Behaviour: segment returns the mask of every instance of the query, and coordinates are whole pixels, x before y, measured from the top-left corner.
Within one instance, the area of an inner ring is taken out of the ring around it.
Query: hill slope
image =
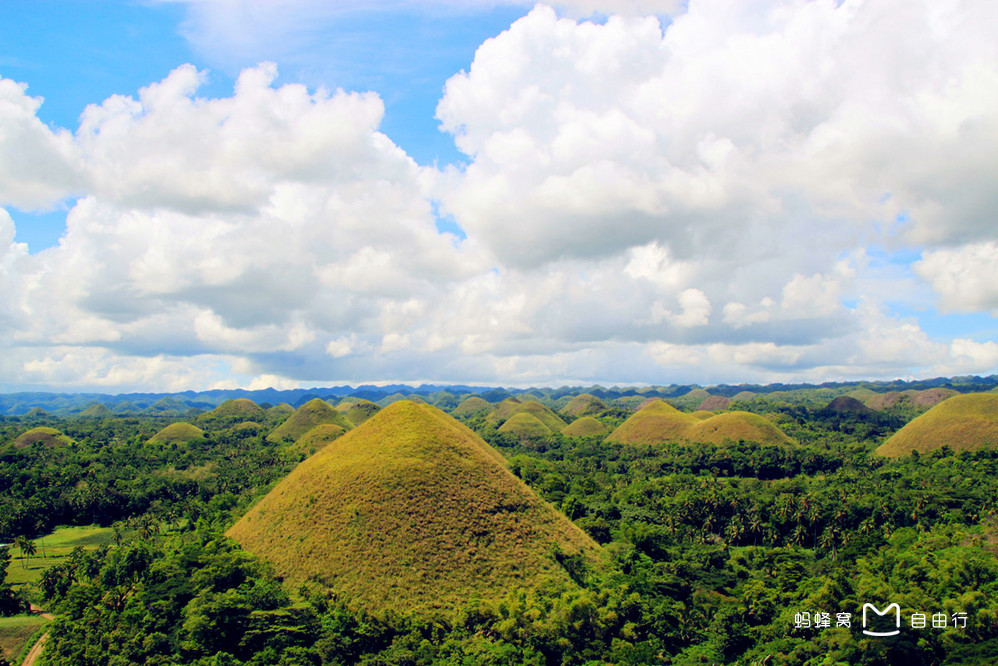
[[[682,440],[688,428],[699,421],[695,416],[681,412],[659,398],[648,403],[620,425],[610,435],[607,441],[630,444],[648,444]]]
[[[248,550],[271,561],[279,573],[294,583],[313,577],[367,610],[453,609],[474,596],[495,597],[519,587],[536,585],[543,577],[568,582],[569,576],[553,557],[552,550],[598,558],[598,546],[564,516],[553,509],[505,468],[503,457],[469,429],[434,407],[402,400],[387,407],[298,466],[227,532]]]
[[[874,452],[878,455],[895,457],[909,454],[916,450],[923,453],[948,445],[955,451],[974,450],[990,445],[998,445],[998,395],[990,393],[973,393],[953,396],[941,402],[907,424],[886,441]]]
[[[324,424],[333,424],[339,426],[344,430],[350,429],[352,425],[344,415],[324,400],[317,398],[304,404],[296,410],[279,426],[272,431],[267,437],[268,441],[276,442],[287,441],[294,441],[317,426]]]

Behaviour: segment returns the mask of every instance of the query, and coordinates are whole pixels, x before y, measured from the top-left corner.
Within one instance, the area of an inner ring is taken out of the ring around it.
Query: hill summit
[[[491,598],[550,578],[568,583],[571,578],[554,554],[597,557],[598,545],[506,469],[503,457],[472,431],[435,407],[406,400],[391,404],[302,463],[227,532],[250,551],[272,562],[278,572],[294,583],[315,578],[360,607],[370,610],[454,609],[473,597]]]

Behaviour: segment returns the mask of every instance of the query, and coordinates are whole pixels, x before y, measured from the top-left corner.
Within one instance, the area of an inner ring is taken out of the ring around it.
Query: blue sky
[[[291,35],[297,39],[279,44],[250,40],[240,50],[223,52],[201,48],[184,36],[192,29],[184,3],[89,0],[8,1],[0,9],[0,75],[30,84],[28,92],[45,100],[37,116],[52,126],[75,130],[82,110],[113,95],[130,95],[185,62],[211,72],[198,94],[211,97],[229,95],[238,72],[268,59],[281,67],[278,83],[301,82],[309,86],[378,92],[386,107],[381,129],[421,164],[456,164],[464,159],[449,135],[439,130],[435,110],[447,78],[469,67],[479,44],[502,31],[530,9],[520,6],[497,6],[475,11],[441,7],[429,12],[415,8],[387,11],[364,8],[330,13],[309,29]],[[66,206],[53,210],[16,212],[19,239],[36,252],[56,244],[65,229]],[[441,220],[441,228],[456,229],[448,220]]]
[[[814,381],[995,373],[998,369],[998,181],[998,50],[993,37],[998,5],[942,0],[835,3],[788,0],[562,0],[549,6],[521,1],[186,0],[21,2],[0,3],[0,379],[0,389],[132,390],[418,381],[517,385]]]

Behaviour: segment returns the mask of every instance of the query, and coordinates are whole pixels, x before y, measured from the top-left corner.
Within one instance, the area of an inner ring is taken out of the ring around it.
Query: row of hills
[[[156,415],[178,415],[211,410],[228,400],[247,399],[262,405],[288,404],[296,408],[317,397],[335,404],[345,398],[364,399],[383,406],[414,395],[446,411],[452,410],[465,398],[475,395],[493,404],[510,397],[537,400],[557,410],[578,394],[590,394],[609,404],[631,409],[648,398],[661,398],[680,408],[713,410],[726,408],[729,403],[758,399],[819,406],[841,396],[855,397],[872,409],[879,410],[906,403],[924,407],[938,402],[934,396],[945,394],[986,392],[998,389],[998,374],[985,377],[974,376],[942,377],[925,380],[807,384],[750,384],[709,386],[679,385],[636,387],[579,386],[516,388],[458,385],[376,385],[320,387],[304,389],[218,390],[165,393],[125,393],[119,394],[27,392],[0,394],[0,416],[25,416],[40,411],[59,416]]]

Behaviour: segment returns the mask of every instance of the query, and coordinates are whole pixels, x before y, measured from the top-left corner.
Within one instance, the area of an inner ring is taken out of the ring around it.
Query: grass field
[[[50,621],[37,615],[23,615],[6,618],[0,618],[0,654],[12,663],[19,663],[15,660],[29,644],[34,642],[35,633]]]
[[[36,554],[28,558],[26,562],[21,559],[21,550],[15,547],[10,548],[11,560],[7,573],[7,582],[14,584],[23,584],[37,581],[45,570],[54,565],[63,561],[77,545],[92,551],[101,545],[113,543],[113,529],[96,526],[84,526],[82,527],[64,527],[56,529],[53,533],[35,540]]]

